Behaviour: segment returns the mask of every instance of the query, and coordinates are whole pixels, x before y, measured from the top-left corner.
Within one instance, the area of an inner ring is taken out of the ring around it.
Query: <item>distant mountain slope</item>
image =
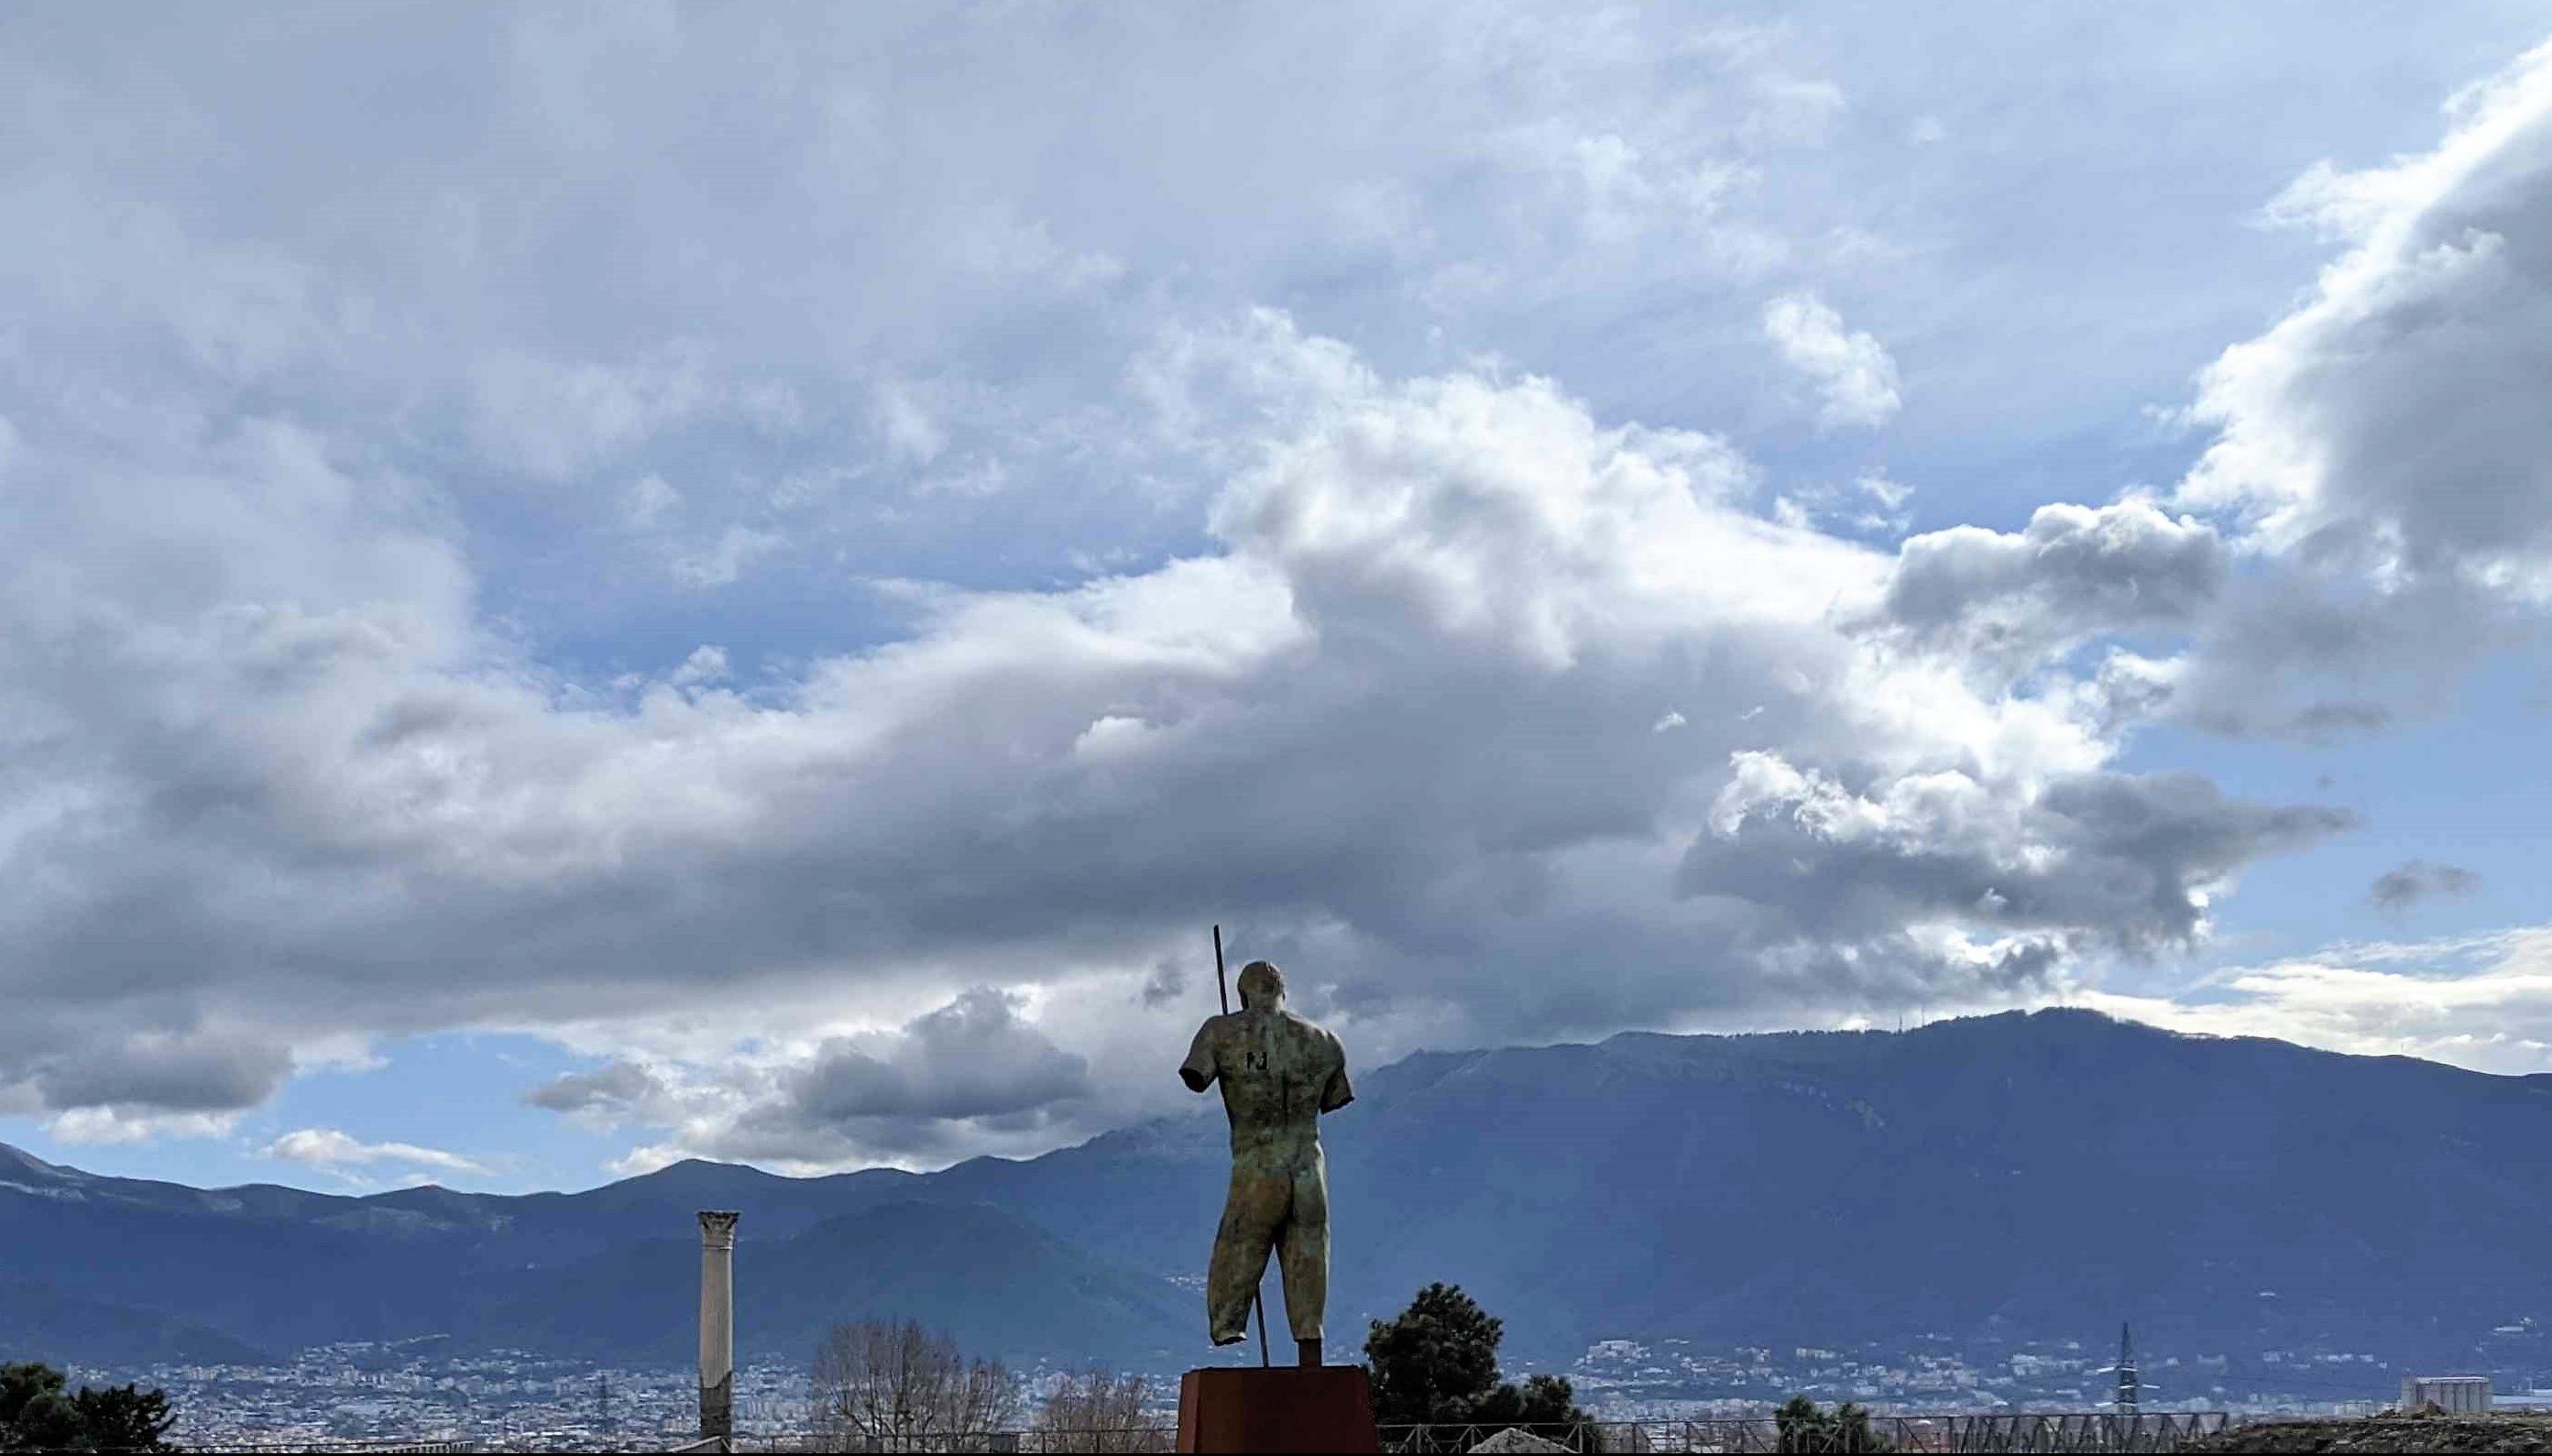
[[[2035,1333],[2094,1333],[2125,1317],[2158,1339],[2260,1348],[2302,1328],[2361,1340],[2364,1349],[2463,1351],[2475,1330],[2530,1313],[2552,1317],[2552,1263],[2536,1255],[2552,1205],[2552,1078],[2496,1078],[2408,1059],[2345,1057],[2267,1040],[2190,1037],[2059,1009],[1939,1023],[1916,1031],[1717,1037],[1619,1036],[1600,1045],[1421,1055],[1371,1074],[1358,1102],[1328,1123],[1336,1260],[1331,1336],[1346,1341],[1431,1278],[1459,1280],[1507,1317],[1518,1347],[1565,1354],[1612,1333],[1803,1343],[2002,1325]],[[1081,1237],[1102,1257],[1164,1274],[1201,1268],[1222,1187],[1221,1129],[1206,1121],[1131,1129],[1022,1165],[982,1160],[924,1179],[924,1188],[997,1202]]]
[[[74,1175],[49,1182],[14,1177],[0,1181],[0,1280],[23,1279],[85,1299],[172,1314],[271,1351],[344,1338],[377,1338],[422,1324],[427,1330],[448,1325],[459,1308],[452,1276],[462,1246],[448,1227],[389,1206],[269,1188],[198,1192],[170,1185]]]
[[[1519,1354],[1571,1353],[1591,1337],[1673,1334],[1708,1342],[1800,1343],[1987,1329],[2095,1337],[2124,1317],[2154,1343],[2257,1350],[2309,1330],[2407,1357],[2455,1358],[2479,1329],[2533,1313],[2552,1324],[2552,1262],[2539,1255],[2552,1211],[2552,1078],[2495,1078],[2410,1060],[2344,1057],[2265,1040],[2182,1037],[2078,1011],[1943,1022],[1917,1031],[1718,1037],[1620,1036],[1598,1045],[1420,1055],[1359,1076],[1360,1100],[1328,1122],[1336,1259],[1329,1335],[1342,1348],[1429,1279],[1460,1281],[1506,1319]],[[739,1329],[747,1347],[788,1354],[841,1312],[912,1312],[965,1330],[982,1348],[1072,1357],[1203,1344],[1201,1300],[1162,1281],[1202,1272],[1225,1178],[1220,1114],[1202,1097],[1196,1115],[1124,1130],[1030,1161],[976,1160],[926,1177],[880,1171],[805,1181],[696,1162],[581,1194],[506,1197],[418,1189],[360,1200],[272,1189],[203,1191],[79,1174],[0,1150],[0,1274],[187,1319],[266,1347],[450,1331],[474,1341],[684,1359],[692,1319],[696,1207],[740,1207]]]
[[[70,1295],[45,1285],[24,1280],[0,1280],[0,1364],[31,1361],[61,1367],[74,1364],[91,1368],[166,1363],[209,1364],[260,1364],[271,1359],[266,1352],[204,1326],[166,1314]]]
[[[1021,1359],[1066,1352],[1128,1362],[1168,1362],[1185,1341],[1187,1302],[1172,1286],[1106,1265],[1066,1246],[1031,1223],[994,1205],[894,1199],[828,1219],[789,1238],[740,1241],[736,1257],[737,1346],[747,1356],[804,1359],[830,1323],[859,1317],[919,1318],[951,1334],[971,1353]],[[686,1363],[695,1349],[698,1240],[671,1238],[635,1243],[491,1290],[478,1340],[563,1353]]]

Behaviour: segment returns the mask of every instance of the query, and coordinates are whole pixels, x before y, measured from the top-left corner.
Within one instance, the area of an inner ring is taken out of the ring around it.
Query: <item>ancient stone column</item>
[[[702,1441],[733,1436],[733,1307],[732,1257],[739,1211],[699,1211],[702,1242],[699,1330],[699,1430]]]

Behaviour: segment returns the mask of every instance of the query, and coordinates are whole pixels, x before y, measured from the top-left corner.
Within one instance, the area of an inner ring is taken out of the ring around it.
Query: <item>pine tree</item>
[[[1379,1425],[1453,1423],[1502,1427],[1579,1425],[1592,1418],[1574,1403],[1572,1385],[1563,1378],[1536,1374],[1521,1386],[1501,1380],[1496,1354],[1503,1337],[1503,1321],[1489,1314],[1457,1287],[1436,1283],[1422,1290],[1392,1322],[1372,1321],[1365,1349]],[[1590,1429],[1586,1449],[1596,1449]]]
[[[104,1450],[154,1452],[174,1450],[163,1438],[175,1419],[162,1391],[143,1391],[132,1385],[65,1394],[65,1375],[42,1363],[0,1364],[0,1450]]]

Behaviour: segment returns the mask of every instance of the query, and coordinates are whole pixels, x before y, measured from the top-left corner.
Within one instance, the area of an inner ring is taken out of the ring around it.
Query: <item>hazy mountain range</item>
[[[2400,1358],[2453,1358],[2490,1326],[2552,1310],[2552,1076],[2499,1078],[2407,1059],[2347,1057],[2267,1040],[2187,1037],[2072,1010],[1942,1022],[1913,1031],[1700,1037],[1625,1034],[1600,1044],[1418,1055],[1359,1078],[1359,1101],[1328,1121],[1336,1254],[1329,1338],[1344,1348],[1430,1279],[1459,1282],[1506,1319],[1516,1354],[1553,1358],[1620,1334],[1781,1345],[1993,1331],[2101,1340],[2130,1318],[2149,1347],[2251,1351],[2322,1336]],[[326,1341],[418,1336],[669,1364],[688,1361],[696,1317],[696,1208],[739,1208],[738,1342],[747,1356],[802,1357],[827,1321],[864,1313],[912,1314],[952,1330],[971,1350],[1177,1366],[1203,1350],[1202,1273],[1226,1167],[1219,1110],[1207,1109],[1021,1162],[981,1159],[926,1176],[880,1170],[804,1181],[694,1161],[578,1195],[485,1196],[427,1188],[354,1198],[264,1186],[221,1190],[96,1177],[0,1147],[0,1357],[103,1362],[237,1358]]]

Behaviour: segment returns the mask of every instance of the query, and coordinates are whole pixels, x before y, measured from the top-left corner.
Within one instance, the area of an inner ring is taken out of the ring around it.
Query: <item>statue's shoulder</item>
[[[1319,1042],[1331,1051],[1342,1051],[1342,1045],[1336,1035],[1321,1024],[1293,1012],[1289,1009],[1282,1013],[1297,1032]]]

